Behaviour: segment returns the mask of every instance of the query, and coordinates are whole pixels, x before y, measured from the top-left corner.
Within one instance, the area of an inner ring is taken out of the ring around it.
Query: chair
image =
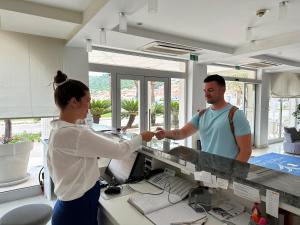
[[[296,128],[292,127],[293,128],[288,128],[284,127],[284,137],[283,148],[286,153],[295,154],[300,154],[300,132],[297,131]]]
[[[5,214],[0,220],[0,225],[46,225],[49,220],[50,220],[52,212],[52,207],[46,204],[28,204],[14,209]]]

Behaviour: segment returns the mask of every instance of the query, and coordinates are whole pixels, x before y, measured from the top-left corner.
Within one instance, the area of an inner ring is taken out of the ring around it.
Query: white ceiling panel
[[[78,25],[78,24],[71,23],[52,19],[36,16],[19,13],[10,11],[0,10],[1,18],[1,29],[11,31],[30,34],[49,37],[63,39],[67,39],[73,31]]]
[[[85,10],[93,0],[24,0],[26,1],[41,4],[50,6],[55,7],[72,10],[81,12]]]

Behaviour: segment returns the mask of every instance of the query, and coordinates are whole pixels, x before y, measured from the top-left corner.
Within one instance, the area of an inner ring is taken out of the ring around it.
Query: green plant
[[[179,111],[179,102],[177,101],[171,101],[171,110],[172,120],[172,124],[176,127],[174,128],[178,128],[179,124],[179,117],[178,119]]]
[[[128,116],[125,115],[129,115],[129,117],[127,124],[125,128],[131,128],[136,116],[138,113],[138,101],[133,99],[128,99],[130,100],[122,100],[121,104],[121,108],[125,110],[126,112],[121,116],[125,117],[128,117]]]
[[[300,123],[300,104],[298,104],[296,108],[296,111],[291,114],[297,119],[298,123]]]
[[[162,115],[164,112],[164,108],[163,104],[159,103],[156,103],[156,102],[152,105],[151,110],[151,125],[154,126],[156,121],[156,115]]]
[[[111,101],[109,100],[92,100],[91,104],[90,105],[91,114],[96,117],[100,117],[99,118],[103,115],[111,112]]]
[[[27,133],[25,130],[23,133],[15,135],[10,138],[1,137],[0,140],[3,144],[13,144],[21,142],[39,142],[41,137],[41,133]]]

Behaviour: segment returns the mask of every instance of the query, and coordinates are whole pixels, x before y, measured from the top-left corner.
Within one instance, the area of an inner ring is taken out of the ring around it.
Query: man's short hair
[[[222,87],[226,87],[225,80],[223,77],[217,74],[215,74],[207,76],[204,80],[204,83],[212,82],[215,81],[218,85]]]

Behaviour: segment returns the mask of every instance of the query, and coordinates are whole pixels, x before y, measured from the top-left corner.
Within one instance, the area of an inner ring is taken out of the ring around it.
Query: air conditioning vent
[[[195,53],[201,50],[201,49],[196,48],[188,46],[159,41],[155,41],[145,45],[140,49],[143,51],[161,54],[164,54],[176,56],[181,56],[186,54]]]
[[[257,69],[262,68],[262,69],[265,68],[277,66],[283,65],[281,63],[277,63],[276,61],[276,63],[271,61],[260,61],[262,62],[257,62],[246,64],[241,65],[245,67],[253,68]]]

